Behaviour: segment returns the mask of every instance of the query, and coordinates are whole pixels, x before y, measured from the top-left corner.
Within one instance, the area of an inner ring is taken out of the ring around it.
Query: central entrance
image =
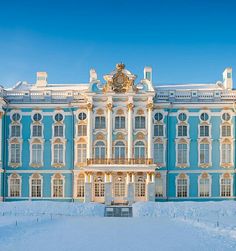
[[[126,190],[126,179],[124,175],[116,175],[113,179],[113,188],[112,186],[113,194],[113,200],[115,204],[121,204],[126,202],[126,199],[125,201],[127,191]]]

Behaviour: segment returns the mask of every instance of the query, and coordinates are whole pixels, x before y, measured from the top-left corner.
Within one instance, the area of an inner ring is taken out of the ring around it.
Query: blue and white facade
[[[80,84],[48,84],[46,72],[38,72],[35,84],[20,82],[10,89],[1,88],[0,121],[0,200],[5,201],[30,200],[49,200],[87,202],[91,201],[109,204],[132,203],[136,201],[167,201],[196,200],[200,201],[211,200],[234,199],[236,195],[235,172],[235,111],[236,91],[233,90],[232,69],[228,67],[223,74],[223,80],[212,84],[154,85],[152,79],[152,70],[149,66],[144,68],[144,78],[139,83],[135,82],[136,76],[127,70],[123,64],[118,64],[115,70],[104,76],[104,82],[99,81],[95,70],[90,70],[90,83]]]

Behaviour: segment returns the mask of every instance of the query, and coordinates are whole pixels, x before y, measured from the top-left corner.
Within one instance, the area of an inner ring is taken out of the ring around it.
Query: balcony
[[[104,159],[90,158],[92,159],[88,159],[87,162],[88,165],[98,165],[96,164],[105,165],[135,165],[140,164],[144,165],[153,164],[153,159],[144,158],[134,159],[123,158],[119,159]]]

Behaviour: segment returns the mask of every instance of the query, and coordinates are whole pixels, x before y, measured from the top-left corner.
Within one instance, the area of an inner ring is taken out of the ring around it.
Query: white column
[[[110,159],[112,158],[112,104],[110,103],[108,104],[107,105],[107,158]]]
[[[87,117],[88,121],[87,126],[87,159],[91,159],[92,157],[92,139],[93,135],[92,130],[92,118],[93,120],[92,111],[93,107],[91,103],[88,103],[87,106]]]
[[[130,102],[127,106],[128,112],[128,159],[132,159],[132,154],[133,138],[133,120],[132,113],[134,105],[131,103]]]
[[[148,116],[147,120],[148,128],[148,138],[147,153],[147,157],[149,161],[150,165],[152,163],[153,157],[153,147],[152,149],[153,141],[153,136],[152,131],[153,133],[152,126],[152,117],[153,103],[149,103],[147,106],[147,110]]]

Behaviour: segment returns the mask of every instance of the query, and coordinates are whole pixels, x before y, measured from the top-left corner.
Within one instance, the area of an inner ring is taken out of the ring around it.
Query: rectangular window
[[[40,144],[33,144],[32,147],[32,164],[36,164],[41,165],[42,163],[42,145]]]
[[[224,197],[230,197],[231,195],[231,179],[229,178],[225,178],[221,179],[221,196]]]
[[[40,125],[33,125],[33,126],[32,130],[33,128],[32,136],[35,137],[42,137],[42,126]]]
[[[55,125],[54,128],[54,137],[63,137],[63,125]]]
[[[123,116],[116,116],[115,119],[115,129],[125,129],[125,117]]]
[[[178,127],[178,137],[186,137],[187,135],[187,126],[185,125],[181,125],[179,126]]]
[[[63,144],[54,144],[54,164],[63,164],[64,162],[63,156],[64,146]]]
[[[78,178],[77,181],[77,197],[84,197],[85,189],[84,178]]]
[[[78,125],[78,136],[87,136],[87,125]]]
[[[232,159],[231,161],[231,144],[222,144],[222,163],[231,163]]]
[[[181,178],[177,179],[177,197],[186,197],[188,196],[188,192],[187,179],[179,179]]]
[[[11,137],[20,137],[20,125],[12,125],[11,128]]]
[[[135,119],[135,129],[145,129],[145,117],[143,116],[136,116]]]
[[[164,126],[162,125],[154,125],[154,136],[160,136],[158,137],[164,136],[164,129],[163,131]]]
[[[20,179],[18,178],[11,178],[10,181],[10,197],[20,197]]]
[[[80,163],[86,163],[87,157],[87,150],[86,146],[88,145],[85,144],[77,144],[77,162]]]
[[[177,163],[180,164],[187,164],[187,144],[178,144],[177,149]]]
[[[64,186],[63,181],[62,179],[53,179],[53,197],[63,197],[63,184]]]
[[[201,143],[200,146],[200,164],[207,164],[209,163],[209,159],[210,155],[209,148],[210,147],[209,144],[205,143]]]
[[[210,182],[208,178],[201,178],[199,181],[199,196],[202,197],[209,197],[210,195]]]
[[[105,129],[106,128],[106,124],[105,117],[103,116],[96,116],[95,119],[95,129]]]
[[[32,179],[31,182],[31,197],[40,197],[42,196],[41,191],[42,182],[41,179]]]
[[[226,125],[222,126],[222,137],[231,137],[231,126],[229,125]]]
[[[156,181],[156,197],[163,197],[163,182],[162,178],[157,178]]]
[[[203,125],[205,126],[200,126],[200,137],[209,137],[209,126],[207,125]]]
[[[10,162],[15,164],[19,164],[20,162],[20,145],[19,143],[15,143],[10,145],[11,149]]]
[[[164,163],[164,145],[161,143],[155,143],[154,146],[154,163]]]

